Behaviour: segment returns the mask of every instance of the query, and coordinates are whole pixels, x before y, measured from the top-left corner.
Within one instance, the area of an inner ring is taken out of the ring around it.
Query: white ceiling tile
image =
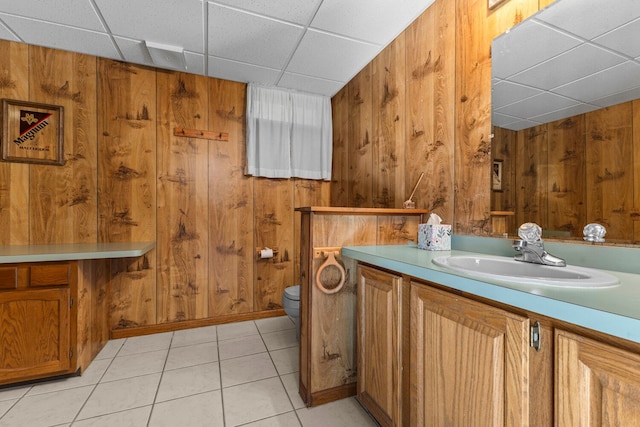
[[[20,39],[12,32],[11,32],[9,28],[4,25],[4,23],[0,22],[0,39],[7,40],[16,41],[20,41]],[[0,16],[0,20],[2,18],[1,14]]]
[[[640,43],[636,42],[629,42],[640,40],[640,18],[632,22],[607,33],[593,40],[594,42],[614,50],[632,58],[640,56]]]
[[[10,14],[62,24],[103,32],[105,29],[89,0],[4,0],[0,6],[0,11]]]
[[[610,94],[619,93],[640,86],[640,64],[633,61],[627,61],[627,62],[568,84],[556,89],[555,92],[571,98],[578,99],[588,102],[605,97]]]
[[[352,40],[312,30],[308,30],[285,71],[289,72],[338,81],[348,81],[380,51],[378,46]]]
[[[547,123],[569,117],[586,113],[598,109],[599,107],[589,104],[581,103],[576,105],[563,109],[533,117],[532,119],[540,123]]]
[[[431,4],[434,0],[357,0],[353,1],[335,0],[324,0],[310,27],[382,45],[387,44],[401,32]],[[393,21],[395,25],[388,24]]]
[[[492,105],[494,109],[500,108],[522,99],[528,98],[541,93],[541,90],[534,88],[517,84],[507,81],[500,81],[492,85]]]
[[[331,97],[343,87],[345,83],[322,79],[290,73],[284,73],[277,85],[279,87],[288,88],[310,93],[320,94]]]
[[[579,45],[581,40],[557,31],[533,20],[527,20],[520,24],[513,30],[494,39],[491,52],[495,64],[500,62],[500,66],[494,66],[492,71],[494,77],[505,78],[523,71],[530,67]]]
[[[593,45],[587,44],[581,44],[580,46],[563,53],[549,60],[528,69],[523,72],[513,76],[510,80],[519,83],[536,87],[545,90],[549,90],[595,73],[624,62],[625,58]],[[572,64],[571,67],[563,66],[566,64]]]
[[[640,86],[635,88],[629,89],[622,92],[611,95],[598,99],[593,100],[591,103],[596,105],[600,107],[605,107],[615,105],[633,100],[640,99]]]
[[[176,46],[192,51],[200,52],[204,49],[203,20],[203,2],[198,0],[163,1],[161,6],[157,0],[95,0],[111,31],[114,35]]]
[[[102,57],[121,59],[119,53],[108,35],[91,31],[74,28],[56,24],[52,24],[41,21],[0,14],[0,18],[17,33],[20,38],[25,42],[30,44],[94,55]]]
[[[280,0],[276,1],[254,0],[216,0],[214,3],[226,5],[271,17],[303,25],[307,25],[313,16],[321,0]]]
[[[549,23],[588,40],[592,39],[608,31],[612,28],[625,24],[640,14],[640,1],[636,0],[561,0],[537,14],[535,18]]]
[[[261,67],[248,64],[240,63],[210,56],[208,60],[208,76],[239,82],[251,82],[258,83],[270,86],[274,86],[280,74],[279,70],[270,69],[265,67]]]
[[[302,27],[216,5],[210,3],[209,12],[209,54],[218,57],[273,68],[279,68],[283,67],[295,48],[303,32]]]
[[[511,104],[508,106],[501,109],[497,109],[496,112],[523,118],[535,117],[550,112],[567,108],[579,104],[575,101],[549,92],[544,92],[540,94],[522,101]]]

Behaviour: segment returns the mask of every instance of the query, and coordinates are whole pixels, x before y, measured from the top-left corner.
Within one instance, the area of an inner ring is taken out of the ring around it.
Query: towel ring
[[[329,252],[328,256],[326,260],[319,268],[316,274],[316,279],[315,283],[318,288],[324,293],[329,294],[333,294],[339,292],[342,288],[345,282],[346,278],[346,273],[343,266],[339,263],[337,261],[333,252]],[[340,279],[337,285],[333,287],[328,288],[322,283],[321,276],[323,270],[331,266],[335,267],[339,270],[340,274]]]

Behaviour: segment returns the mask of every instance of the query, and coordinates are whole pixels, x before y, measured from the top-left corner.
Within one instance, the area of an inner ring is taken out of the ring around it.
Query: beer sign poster
[[[7,99],[2,99],[2,160],[6,161],[58,165],[64,165],[63,138],[63,107],[59,106],[27,102]]]

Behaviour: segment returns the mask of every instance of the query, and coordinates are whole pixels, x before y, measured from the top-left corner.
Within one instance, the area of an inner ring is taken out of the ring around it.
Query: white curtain
[[[332,133],[331,110],[330,98],[323,96],[263,87],[249,83],[247,90],[247,174],[272,178],[296,178],[331,180]]]

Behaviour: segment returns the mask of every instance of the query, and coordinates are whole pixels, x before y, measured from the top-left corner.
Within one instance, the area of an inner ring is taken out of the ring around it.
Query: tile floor
[[[294,324],[286,316],[109,341],[82,376],[24,386],[0,389],[0,426],[21,427],[55,426],[98,427],[178,426],[182,427],[217,426],[377,426],[353,397],[313,408],[306,408],[298,394],[298,353]]]

